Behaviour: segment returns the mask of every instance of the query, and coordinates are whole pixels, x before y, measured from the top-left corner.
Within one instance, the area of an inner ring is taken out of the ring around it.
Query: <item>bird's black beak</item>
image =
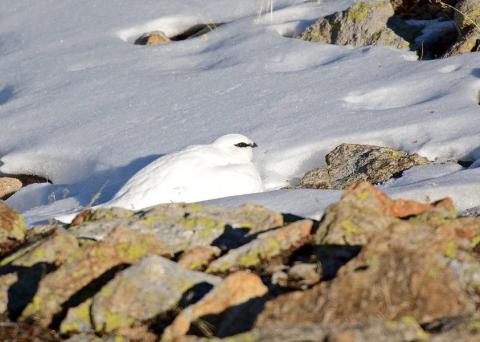
[[[259,146],[255,143],[254,143],[250,146],[253,148],[255,148]]]

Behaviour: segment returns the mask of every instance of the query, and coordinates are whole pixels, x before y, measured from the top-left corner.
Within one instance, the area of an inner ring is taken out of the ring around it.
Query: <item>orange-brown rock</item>
[[[162,340],[168,341],[175,340],[180,341],[183,336],[187,333],[192,322],[203,316],[222,313],[229,308],[246,302],[254,298],[260,297],[266,294],[268,290],[257,275],[243,271],[238,271],[228,276],[200,301],[188,307],[179,314],[170,326],[165,329]]]
[[[19,180],[15,178],[9,177],[0,177],[0,199],[4,199],[9,196],[16,192],[22,188],[22,182]]]
[[[217,247],[213,246],[197,246],[183,253],[180,258],[178,263],[185,268],[192,270],[201,270],[205,268],[210,262],[221,254],[221,249]]]

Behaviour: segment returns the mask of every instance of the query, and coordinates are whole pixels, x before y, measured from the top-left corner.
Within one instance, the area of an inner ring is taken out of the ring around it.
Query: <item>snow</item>
[[[168,1],[146,0],[63,1],[3,0],[0,6],[0,172],[32,174],[50,178],[54,185],[29,185],[6,202],[23,212],[28,222],[34,224],[58,215],[68,214],[88,205],[106,203],[138,171],[159,157],[193,144],[206,144],[225,134],[239,132],[255,140],[259,146],[253,159],[266,187],[266,193],[215,200],[218,205],[232,205],[252,201],[295,214],[318,215],[339,196],[339,192],[320,190],[278,190],[290,182],[294,182],[310,169],[324,164],[324,155],[340,143],[365,143],[391,147],[417,153],[439,162],[458,159],[476,161],[480,159],[480,70],[478,53],[438,60],[417,61],[413,52],[382,47],[357,48],[315,44],[290,38],[321,16],[346,8],[355,1],[329,1],[275,0],[270,13],[271,0],[172,0]],[[382,188],[393,196],[420,199],[451,196],[461,210],[480,205],[480,167],[478,162],[468,169],[453,167],[448,163],[408,171],[404,177],[387,183]],[[204,37],[160,46],[135,46],[132,41],[147,31],[161,30],[171,37],[196,23],[226,23]]]

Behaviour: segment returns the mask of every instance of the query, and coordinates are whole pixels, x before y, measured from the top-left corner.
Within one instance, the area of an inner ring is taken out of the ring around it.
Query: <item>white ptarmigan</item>
[[[228,134],[219,138],[209,145],[194,145],[177,152],[163,156],[142,169],[131,178],[117,193],[111,200],[103,205],[109,207],[121,207],[127,209],[137,210],[152,206],[156,204],[174,202],[192,202],[249,193],[261,192],[263,188],[260,176],[252,161],[253,155],[253,148],[257,146],[251,139],[239,134]]]
[[[132,210],[137,210],[163,203],[180,202],[193,202],[236,195],[261,192],[263,188],[262,180],[255,166],[252,162],[253,154],[253,148],[257,147],[256,143],[247,137],[240,134],[229,134],[216,139],[212,144],[204,145],[193,145],[176,152],[162,156],[136,173],[115,195],[111,200],[96,207],[120,207]],[[74,218],[75,214],[56,218],[61,221],[68,222]]]

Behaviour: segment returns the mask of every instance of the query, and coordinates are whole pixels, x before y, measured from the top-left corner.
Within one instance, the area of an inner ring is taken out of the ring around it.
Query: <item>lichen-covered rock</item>
[[[359,181],[367,181],[374,184],[382,183],[412,167],[429,163],[428,159],[422,157],[415,153],[411,154],[389,148],[369,145],[349,144],[341,144],[326,155],[327,168],[318,168],[310,171],[305,174],[299,186],[301,188],[338,189],[345,189],[353,183]]]
[[[146,33],[136,39],[134,43],[137,45],[152,45],[167,44],[171,42],[170,38],[167,36],[161,31],[154,31],[152,32]]]
[[[16,246],[20,243],[25,239],[26,225],[24,220],[21,214],[14,210],[8,207],[0,200],[0,255],[4,254]]]
[[[117,208],[104,208],[90,213],[82,218],[82,224],[69,228],[77,237],[98,240],[102,240],[115,227],[120,224],[138,232],[154,234],[170,248],[170,252],[174,253],[190,249],[197,246],[209,246],[215,239],[218,245],[225,245],[229,247],[236,244],[246,233],[253,234],[275,227],[283,226],[283,217],[280,213],[272,211],[258,205],[248,204],[232,209],[226,209],[218,207],[200,204],[166,204],[160,205],[146,211],[141,211],[133,215],[123,210],[117,214]],[[221,235],[224,240],[218,240]]]
[[[266,310],[262,312],[257,325],[261,327],[284,322],[338,324],[351,323],[356,324],[366,320],[381,317],[388,320],[396,320],[409,315],[419,322],[427,322],[444,317],[468,314],[474,310],[474,304],[462,289],[461,285],[441,255],[433,248],[438,248],[433,244],[423,247],[432,238],[433,228],[420,225],[418,231],[412,231],[411,224],[407,223],[398,228],[393,237],[388,236],[392,232],[386,232],[363,248],[359,255],[347,263],[330,283],[323,283],[303,292],[297,292],[281,296],[267,304]]]
[[[9,177],[0,177],[0,199],[5,199],[22,188],[22,182],[19,180],[15,178]]]
[[[169,260],[158,256],[151,256],[145,258],[137,264],[117,274],[115,278],[102,288],[100,292],[93,299],[91,314],[96,331],[102,333],[109,333],[114,331],[132,327],[140,324],[172,309],[176,306],[184,293],[199,283],[214,285],[220,282],[220,278],[202,273],[188,270]]]
[[[94,331],[91,321],[91,305],[94,299],[90,298],[77,306],[69,309],[65,318],[62,322],[60,326],[59,331],[62,335],[76,334],[81,333],[93,333]]]
[[[127,228],[119,226],[112,231],[103,242],[87,247],[68,261],[54,272],[47,275],[40,281],[37,292],[22,314],[22,317],[36,320],[41,326],[47,326],[52,322],[52,317],[68,307],[62,306],[69,298],[94,280],[116,267],[126,264],[131,264],[148,255],[160,255],[168,252],[164,245],[153,236],[136,233]]]
[[[339,324],[350,323],[360,323],[364,320],[380,317],[391,320],[396,320],[409,315],[422,324],[448,317],[468,315],[473,312],[480,302],[480,268],[478,264],[478,250],[480,231],[480,219],[475,217],[461,218],[438,216],[442,212],[435,208],[401,220],[397,219],[365,240],[365,244],[358,255],[343,266],[332,281],[318,285],[309,290],[281,296],[267,304],[267,308],[261,315],[258,322],[261,327],[284,322]],[[376,217],[380,218],[387,214],[377,211]]]
[[[282,255],[284,253],[290,253],[310,241],[313,224],[312,220],[301,220],[278,229],[260,234],[256,239],[238,248],[230,250],[227,254],[212,262],[206,270],[210,273],[223,273],[230,270],[253,268],[259,267],[262,262],[265,262],[274,257]]]
[[[353,185],[350,189],[343,194],[341,200],[327,208],[316,234],[316,243],[321,244],[354,245],[364,245],[379,232],[386,231],[388,227],[396,223],[400,222],[399,218],[414,216],[419,220],[436,219],[440,221],[456,217],[456,211],[451,200],[447,199],[431,204],[427,204],[405,200],[392,200],[379,190],[367,182],[362,182]]]
[[[367,0],[365,1],[357,2],[351,7],[343,11],[332,14],[320,19],[302,33],[299,38],[307,41],[343,45],[352,45],[357,47],[371,45],[384,45],[399,48],[409,48],[409,42],[405,40],[388,27],[387,23],[394,14],[394,10],[389,0]],[[412,32],[409,35],[415,35],[414,28],[411,28]]]
[[[183,253],[178,261],[178,264],[183,267],[192,270],[203,270],[210,262],[221,254],[221,249],[217,247],[213,246],[198,246]]]
[[[460,0],[455,7],[458,10],[455,13],[454,18],[457,25],[460,30],[464,31],[465,29],[476,28],[478,33],[480,25],[480,0]]]
[[[249,332],[233,336],[228,338],[228,342],[259,341],[322,341],[345,342],[395,342],[418,341],[428,340],[428,334],[412,319],[407,317],[397,321],[383,321],[379,320],[367,321],[354,325],[346,325],[334,326],[323,324],[298,324],[290,323],[278,324],[253,330]],[[210,339],[209,342],[222,341],[219,339]]]
[[[8,265],[17,266],[30,267],[38,263],[47,263],[58,266],[62,264],[72,256],[79,252],[79,245],[77,239],[65,229],[58,227],[47,237],[39,240],[18,250],[14,253],[0,261],[0,266]]]
[[[247,302],[252,299],[264,296],[268,291],[268,289],[257,275],[243,271],[239,271],[229,275],[202,299],[198,302],[186,308],[178,315],[170,326],[165,329],[162,339],[162,341],[172,341],[183,337],[188,331],[192,322],[203,316],[215,314],[219,314],[230,308]]]

